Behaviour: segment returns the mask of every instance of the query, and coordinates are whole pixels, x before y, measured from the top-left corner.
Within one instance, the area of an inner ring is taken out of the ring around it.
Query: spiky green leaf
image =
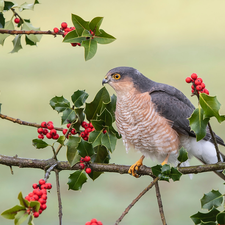
[[[85,172],[83,171],[75,171],[74,173],[70,174],[69,179],[68,177],[68,182],[69,188],[67,189],[75,190],[79,190],[81,189],[83,184],[87,181],[87,177]]]

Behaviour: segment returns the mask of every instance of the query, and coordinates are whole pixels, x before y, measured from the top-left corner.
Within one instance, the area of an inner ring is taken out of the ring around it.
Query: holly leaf
[[[2,13],[0,13],[0,28],[4,28],[5,24],[5,19]]]
[[[111,97],[111,101],[107,103],[104,103],[103,101],[102,106],[100,113],[102,113],[105,108],[109,111],[112,117],[112,122],[116,121],[115,120],[115,116],[116,106],[117,97],[113,94]]]
[[[161,174],[162,170],[162,165],[160,164],[152,167],[151,167],[153,175],[157,177]]]
[[[82,157],[88,156],[92,156],[94,154],[94,150],[92,146],[92,144],[87,142],[82,139],[81,140],[77,148],[78,148],[79,155]]]
[[[0,112],[1,114],[1,109],[2,103],[0,103]]]
[[[74,159],[76,159],[77,149],[78,146],[81,140],[81,138],[80,137],[76,137],[70,136],[68,142],[66,143],[67,149],[67,159],[71,167],[76,163],[78,162]]]
[[[215,222],[210,221],[208,222],[201,222],[201,224],[199,225],[217,225],[217,223]]]
[[[33,139],[32,141],[32,145],[38,149],[42,149],[47,147],[48,146],[50,145],[48,144],[42,140],[38,139]]]
[[[207,209],[210,210],[214,207],[215,208],[219,207],[222,204],[223,200],[223,195],[218,191],[213,190],[208,193],[206,195],[205,193],[202,199],[201,200],[201,205],[203,209]]]
[[[99,34],[100,34],[99,27],[100,27],[103,20],[103,17],[96,17],[92,19],[89,25],[89,27],[91,30],[92,31],[96,34],[94,35]]]
[[[27,35],[25,35],[25,39],[26,45],[30,45],[31,46],[35,45],[36,47],[36,43],[30,40]]]
[[[4,29],[9,30],[14,30],[14,25],[11,19],[9,22],[8,20],[5,24]],[[9,34],[0,34],[0,44],[3,45],[4,45],[4,42],[7,37],[11,35]]]
[[[69,190],[71,189],[72,190],[79,190],[81,189],[83,184],[86,182],[87,178],[87,177],[84,171],[83,170],[81,171],[75,171],[74,173],[70,174],[69,178],[68,179]]]
[[[89,135],[89,139],[87,140],[91,143],[92,143],[93,148],[97,146],[102,144],[101,140],[102,140],[103,135],[102,131],[94,131],[96,130],[92,131]]]
[[[183,147],[182,146],[179,150],[179,154],[178,159],[180,163],[181,161],[181,163],[186,161],[187,159],[188,161],[188,154],[187,150]]]
[[[112,123],[113,121],[111,113],[106,109],[108,108],[105,108],[101,113],[101,114],[97,116],[97,120],[101,120],[104,121],[105,125],[108,126],[112,126]]]
[[[14,49],[13,47],[13,50],[9,53],[13,53],[17,52],[22,49],[21,40],[21,36],[23,35],[20,34],[18,35],[16,35],[12,42],[13,42]]]
[[[60,136],[57,141],[59,143],[63,146],[64,146],[65,138],[66,140],[65,136]]]
[[[29,206],[35,210],[33,211],[38,211],[40,208],[40,202],[36,201],[32,201],[28,203],[31,204]]]
[[[225,224],[225,211],[221,212],[218,214],[216,219],[217,219],[218,224]]]
[[[35,28],[31,23],[24,21],[22,28],[22,30],[28,31],[32,30],[36,31],[40,31],[40,28]],[[27,36],[28,40],[29,39],[34,43],[39,42],[41,39],[42,35],[40,34],[36,35],[32,34],[28,35]]]
[[[34,225],[33,220],[34,219],[33,215],[30,215],[28,222],[28,225]]]
[[[200,224],[202,222],[211,222],[216,221],[216,217],[219,212],[220,214],[220,211],[214,208],[207,213],[203,213],[199,212],[195,214],[190,217],[195,224]]]
[[[4,211],[4,213],[3,211],[1,215],[5,218],[8,219],[15,219],[15,217],[18,212],[26,209],[26,207],[18,205],[17,205],[7,210]]]
[[[0,12],[3,12],[4,8],[4,0],[0,0]]]
[[[90,38],[86,40],[83,40],[81,46],[83,46],[85,50],[85,59],[86,61],[92,58],[96,54],[97,50],[97,43],[95,39]]]
[[[19,202],[20,200],[20,205],[27,208],[29,206],[29,202],[25,199],[24,200],[23,196],[21,191],[18,196]]]
[[[216,97],[217,96],[208,96],[208,95],[204,93],[200,93],[199,96],[199,102],[201,106],[204,111],[203,119],[204,118],[216,117],[216,118],[220,124],[222,122],[225,120],[225,115],[220,115],[219,112],[221,104],[219,102]]]
[[[96,35],[94,39],[98,42],[96,43],[103,44],[108,44],[116,40],[116,38],[110,35],[103,30],[101,29],[99,30],[100,32],[100,34]]]
[[[104,121],[100,120],[91,120],[91,122],[96,131],[102,131],[105,125]]]
[[[80,36],[78,36],[77,30],[72,30],[74,31],[71,31],[64,37],[63,42],[68,43],[80,43],[84,40],[86,40],[86,37]]]
[[[20,5],[19,9],[20,11],[27,10],[33,10],[35,5],[40,3],[37,1],[39,0],[35,0],[34,3],[26,3],[26,2],[21,5]]]
[[[72,20],[73,24],[76,29],[78,36],[81,36],[83,32],[84,29],[89,30],[89,22],[84,20],[80,17],[74,14],[72,14]]]
[[[8,10],[12,8],[13,5],[14,7],[14,3],[9,1],[4,1],[5,5],[4,3],[4,10]]]
[[[106,88],[104,87],[99,90],[94,99],[91,103],[86,103],[86,107],[85,110],[86,116],[89,122],[90,121],[93,119],[96,119],[97,115],[100,113],[102,106],[103,103],[109,103],[110,101],[110,96]]]
[[[26,213],[26,209],[20,211],[16,214],[14,222],[15,225],[19,225],[23,223],[27,218],[29,216],[27,212]]]
[[[56,96],[50,100],[50,103],[51,107],[59,113],[64,111],[65,110],[69,108],[70,110],[70,102],[62,96],[60,97]]]
[[[179,181],[181,176],[182,176],[182,172],[181,174],[177,169],[177,168],[172,167],[171,169],[170,176],[173,181]]]
[[[209,119],[210,118],[207,118],[203,119],[203,115],[204,111],[199,105],[199,107],[195,109],[190,118],[188,118],[190,123],[191,130],[193,130],[195,132],[196,136],[196,140],[198,141],[204,138],[206,134],[206,129]]]
[[[63,111],[62,120],[62,124],[66,124],[75,120],[76,119],[76,115],[75,111],[70,108],[68,108]]]
[[[105,146],[111,153],[115,150],[117,139],[115,135],[111,134],[108,132],[106,132],[106,133],[102,135],[101,142],[101,144]]]
[[[80,126],[82,122],[83,120],[84,122],[85,115],[83,111],[85,109],[81,108],[75,108],[75,112],[77,120],[76,121],[73,125],[73,126],[77,132],[78,131],[80,130]]]
[[[74,93],[71,97],[73,103],[75,107],[79,107],[78,108],[82,106],[85,102],[88,97],[88,94],[84,91],[79,90],[75,92]]]

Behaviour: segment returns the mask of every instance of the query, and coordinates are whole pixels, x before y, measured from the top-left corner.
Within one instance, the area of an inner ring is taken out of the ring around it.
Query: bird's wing
[[[154,104],[158,113],[167,119],[172,122],[172,128],[176,130],[178,133],[188,135],[194,137],[196,136],[194,132],[191,129],[189,125],[189,121],[188,119],[191,115],[193,112],[195,108],[185,95],[180,91],[174,87],[165,84],[155,83],[155,84],[149,91],[152,101]],[[207,140],[213,142],[208,128],[207,127],[207,132],[205,138],[204,136],[204,140]],[[216,135],[216,139],[218,143],[225,146],[225,145],[223,141],[220,137]]]

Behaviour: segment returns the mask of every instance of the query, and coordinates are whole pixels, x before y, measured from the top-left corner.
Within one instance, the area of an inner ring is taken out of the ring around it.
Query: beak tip
[[[108,81],[105,79],[102,80],[102,85],[106,84]]]

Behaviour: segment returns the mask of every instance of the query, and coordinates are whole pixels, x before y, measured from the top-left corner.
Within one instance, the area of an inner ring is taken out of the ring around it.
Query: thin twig
[[[121,222],[124,217],[134,205],[146,192],[152,188],[159,179],[159,177],[156,178],[140,193],[132,202],[125,210],[120,217],[116,222],[115,225],[117,225]]]
[[[59,214],[58,212],[59,220],[59,225],[62,225],[62,214],[63,216],[62,209],[62,203],[61,199],[60,186],[59,175],[59,171],[57,170],[55,170],[56,178],[56,184],[57,190],[58,202]]]
[[[0,118],[8,120],[14,123],[17,123],[21,125],[31,126],[33,127],[40,128],[41,126],[41,124],[34,123],[23,121],[19,119],[13,118],[6,115],[0,114]],[[54,129],[59,131],[63,131],[64,128],[60,128],[54,127]]]
[[[159,210],[162,222],[163,225],[167,225],[164,212],[163,209],[163,207],[161,197],[159,186],[158,181],[155,183],[156,195],[158,203],[159,209]]]
[[[64,32],[60,31],[57,33],[54,32],[49,30],[47,31],[42,31],[28,30],[30,31],[22,30],[14,30],[0,29],[0,34],[8,34],[12,35],[19,34],[24,34],[28,35],[32,34],[36,35],[41,34],[49,35],[47,34],[52,35],[61,35],[61,36],[64,34],[62,33]]]
[[[52,165],[51,165],[48,170],[47,170],[45,174],[45,178],[44,178],[46,182],[49,177],[51,172],[57,165],[57,163],[56,163]]]

